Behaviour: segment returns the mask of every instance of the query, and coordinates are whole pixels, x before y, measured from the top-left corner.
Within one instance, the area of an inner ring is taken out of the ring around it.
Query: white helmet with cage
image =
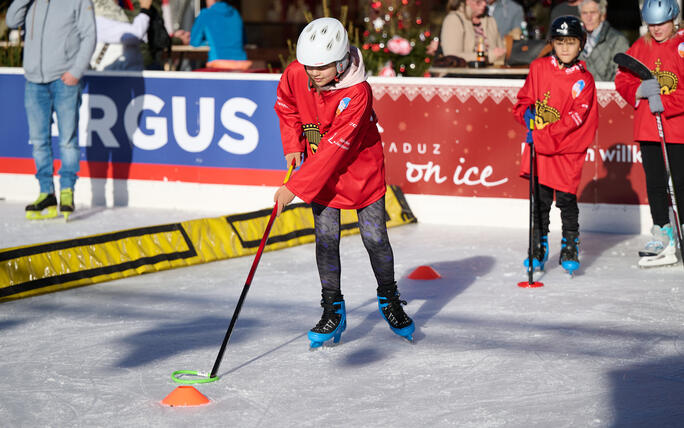
[[[349,64],[349,53],[350,47],[347,33],[341,22],[334,18],[324,17],[312,21],[302,31],[298,39],[296,49],[296,55],[298,62],[306,66],[321,66],[336,62],[337,73],[342,74],[347,68]]]

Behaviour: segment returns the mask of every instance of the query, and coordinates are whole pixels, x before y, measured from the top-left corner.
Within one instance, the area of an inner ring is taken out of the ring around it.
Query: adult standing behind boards
[[[96,70],[127,70],[142,71],[144,67],[143,57],[140,48],[140,42],[147,42],[147,33],[150,22],[150,8],[153,0],[140,0],[140,12],[131,23],[128,17],[116,0],[93,0],[95,13],[97,42],[95,51],[91,59],[91,67]]]
[[[521,24],[524,20],[524,11],[521,5],[513,0],[488,0],[487,12],[489,16],[491,16],[495,19],[499,33],[502,37],[505,36],[510,35],[515,39],[519,39],[522,34]]]
[[[440,40],[443,55],[452,55],[460,57],[469,62],[477,59],[476,47],[480,39],[483,40],[489,61],[497,65],[503,64],[505,53],[504,41],[499,34],[496,22],[493,17],[486,16],[486,0],[447,0],[447,14],[442,25]]]
[[[27,36],[24,42],[23,65],[26,79],[25,94],[25,107],[27,116],[30,142],[33,146],[33,155],[37,171],[36,175],[40,188],[40,194],[36,201],[26,207],[27,218],[42,218],[57,215],[57,204],[53,179],[53,156],[51,140],[51,119],[54,111],[57,117],[61,163],[60,173],[60,211],[67,217],[74,210],[73,193],[79,167],[80,151],[78,140],[78,111],[81,100],[82,85],[81,78],[87,68],[95,47],[96,40],[95,19],[91,0],[62,0],[58,2],[46,0],[15,0],[8,8],[6,19],[9,28],[24,27]]]
[[[187,39],[190,45],[197,47],[204,45],[208,45],[210,49],[208,56],[208,61],[221,60],[246,60],[247,56],[243,46],[243,23],[238,11],[227,3],[227,0],[206,0],[207,8],[203,9],[196,18],[191,31],[189,39],[185,38],[184,43]],[[179,38],[184,39],[183,34],[176,34]]]
[[[625,52],[629,47],[629,43],[626,37],[612,26],[605,20],[607,4],[606,0],[583,0],[580,4],[580,16],[588,35],[586,44],[579,58],[586,62],[588,70],[593,74],[595,81],[613,81],[617,71],[617,66],[612,59],[616,53]]]

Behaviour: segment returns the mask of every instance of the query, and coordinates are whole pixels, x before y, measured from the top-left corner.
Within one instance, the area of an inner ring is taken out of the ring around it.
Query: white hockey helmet
[[[349,64],[349,53],[350,47],[347,32],[341,22],[333,18],[325,17],[311,21],[302,31],[298,39],[296,49],[296,55],[298,62],[306,66],[322,66],[335,62],[337,69],[337,73],[341,74],[345,71]]]

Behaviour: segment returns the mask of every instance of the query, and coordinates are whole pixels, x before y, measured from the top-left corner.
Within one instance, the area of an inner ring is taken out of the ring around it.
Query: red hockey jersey
[[[649,67],[661,85],[661,99],[665,110],[661,115],[664,133],[668,143],[675,143],[684,144],[684,92],[679,86],[679,77],[684,75],[684,30],[680,32],[667,41],[660,43],[653,40],[647,43],[643,37],[639,39],[628,49],[626,53],[636,58]],[[660,141],[655,117],[650,111],[647,99],[636,99],[636,92],[642,81],[635,75],[620,66],[615,79],[616,89],[625,100],[632,106],[636,108],[634,124],[634,141]]]
[[[534,106],[536,110],[535,129],[532,134],[537,157],[536,170],[540,183],[554,189],[573,194],[577,193],[587,149],[594,140],[598,124],[598,114],[596,92],[593,76],[587,71],[583,61],[569,68],[559,68],[557,61],[553,56],[537,59],[531,63],[529,74],[524,85],[518,93],[518,100],[513,111],[517,120],[525,125],[523,117],[526,109],[530,106]],[[524,148],[521,164],[521,176],[529,177],[529,145]]]
[[[360,209],[382,198],[386,191],[384,157],[381,139],[376,125],[377,121],[372,106],[372,94],[370,86],[365,80],[365,69],[357,56],[351,67],[361,67],[361,70],[351,70],[344,75],[356,74],[358,83],[345,87],[343,80],[332,89],[319,92],[311,86],[303,65],[295,61],[286,68],[279,82],[275,109],[280,119],[281,138],[285,154],[297,152],[306,153],[306,159],[298,171],[294,173],[286,185],[289,190],[308,203],[314,202],[327,206],[343,209]]]

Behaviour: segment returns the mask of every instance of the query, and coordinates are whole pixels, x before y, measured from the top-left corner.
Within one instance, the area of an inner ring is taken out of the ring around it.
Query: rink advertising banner
[[[248,185],[279,185],[284,167],[278,120],[273,109],[278,76],[237,74],[145,72],[143,76],[89,73],[86,77],[80,125],[80,143],[82,147],[81,176],[86,177]],[[512,118],[512,108],[523,80],[470,79],[370,78],[385,150],[388,183],[401,186],[405,193],[473,197],[528,198],[528,183],[518,175],[526,130]],[[597,138],[587,154],[579,194],[581,202],[633,204],[646,203],[645,187],[639,146],[632,141],[633,109],[627,106],[610,84],[601,84],[598,93],[600,122]],[[3,95],[0,114],[4,124],[0,149],[0,173],[34,174],[35,170],[31,155],[23,103],[24,76],[15,70],[0,73],[0,90]]]
[[[167,77],[164,73],[152,73],[161,78],[147,77],[137,74],[88,73],[84,79],[84,91],[80,114],[79,141],[82,148],[80,177],[134,179],[229,184],[280,184],[285,169],[277,117],[273,109],[277,79],[268,75],[267,79],[193,78],[191,73],[176,73],[180,78]],[[34,174],[34,169],[23,104],[24,78],[22,74],[0,74],[0,86],[4,99],[0,106],[0,116],[5,124],[0,149],[0,172]],[[57,125],[52,126],[54,146],[57,151]]]
[[[373,85],[375,108],[379,117],[385,149],[387,172],[390,182],[400,186],[405,193],[478,197],[528,198],[528,181],[519,177],[521,155],[527,131],[513,118],[512,111],[518,91],[524,81],[489,79],[453,79],[453,84],[447,79],[382,79]],[[632,204],[646,203],[645,182],[639,146],[632,141],[633,123],[633,111],[612,88],[612,84],[602,84],[608,88],[598,90],[599,126],[597,137],[588,152],[578,193],[581,202]]]
[[[142,274],[256,253],[273,209],[258,211],[213,218],[205,218],[177,223],[126,230],[62,241],[38,244],[0,250],[0,302]],[[314,242],[314,222],[310,206],[303,203],[287,205],[273,226],[265,250],[270,251]],[[389,185],[386,197],[386,225],[392,227],[417,222],[400,189]],[[346,235],[358,233],[358,219],[354,210],[341,210],[341,234]]]

